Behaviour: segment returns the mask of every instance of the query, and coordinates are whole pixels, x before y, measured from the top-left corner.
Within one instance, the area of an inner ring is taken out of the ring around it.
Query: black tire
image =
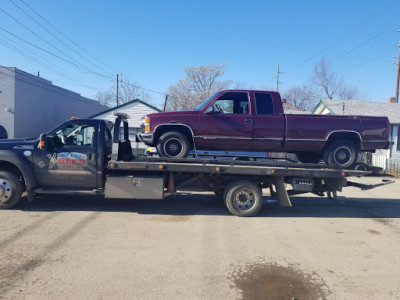
[[[318,154],[310,152],[301,152],[296,154],[298,159],[301,163],[317,163],[321,161],[322,160],[322,156]]]
[[[249,157],[235,157],[234,160],[237,161],[251,161],[251,158]]]
[[[366,164],[362,163],[359,163],[355,165],[354,169],[360,171],[368,171],[368,166]]]
[[[183,133],[173,131],[165,133],[158,139],[157,144],[157,150],[160,157],[181,158],[185,158],[189,155],[190,149],[190,143],[187,137]]]
[[[236,216],[243,217],[250,217],[256,215],[260,210],[263,204],[261,191],[259,187],[250,181],[243,180],[241,181],[236,181],[229,184],[226,188],[224,194],[224,201],[226,206],[231,213]]]
[[[352,141],[344,140],[337,140],[332,143],[325,151],[324,156],[327,164],[331,167],[338,169],[352,169],[356,163],[357,155],[358,151],[355,145]]]
[[[13,173],[5,171],[0,171],[0,209],[5,209],[10,208],[18,204],[21,198],[22,192],[22,186],[17,176]]]

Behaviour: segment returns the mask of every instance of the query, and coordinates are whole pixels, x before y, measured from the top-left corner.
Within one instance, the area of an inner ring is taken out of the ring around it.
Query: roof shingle
[[[371,116],[383,116],[388,117],[391,124],[400,124],[400,104],[396,103],[372,102],[366,101],[344,100],[322,100],[321,102],[327,107],[336,115],[348,115]]]

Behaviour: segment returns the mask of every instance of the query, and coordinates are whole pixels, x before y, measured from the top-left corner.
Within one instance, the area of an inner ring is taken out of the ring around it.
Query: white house
[[[161,110],[139,99],[135,99],[118,106],[99,113],[90,117],[91,118],[108,120],[114,122],[116,117],[113,113],[119,112],[127,114],[129,117],[128,121],[129,127],[129,138],[131,141],[132,149],[137,151],[140,149],[144,149],[148,146],[142,143],[135,143],[135,136],[141,129],[142,118],[146,115],[152,113],[160,112]]]
[[[388,164],[392,164],[398,166],[400,162],[400,104],[389,102],[372,102],[366,101],[344,100],[321,100],[317,106],[314,109],[312,113],[315,114],[349,115],[370,116],[384,116],[388,117],[391,127],[390,140],[392,143],[391,148],[387,150],[377,150],[375,157],[375,164],[386,169]],[[378,161],[383,159],[383,161]]]

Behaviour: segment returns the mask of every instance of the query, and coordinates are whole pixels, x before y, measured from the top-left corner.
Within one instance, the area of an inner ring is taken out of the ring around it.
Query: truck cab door
[[[97,141],[98,123],[93,122],[86,120],[74,120],[62,125],[48,134],[47,139],[48,144],[45,149],[38,148],[34,151],[33,158],[35,176],[39,185],[43,187],[60,187],[83,188],[97,188],[97,182],[96,173],[97,169]]]
[[[282,107],[277,107],[272,94],[263,92],[253,92],[254,102],[254,129],[253,150],[258,151],[278,151],[283,149],[285,133],[285,117],[282,111]]]
[[[252,144],[253,126],[253,118],[250,111],[250,105],[249,94],[246,92],[228,92],[223,94],[217,99],[204,111],[199,116],[195,138],[196,142],[196,146],[200,149],[219,150],[232,150],[245,151],[250,149]]]

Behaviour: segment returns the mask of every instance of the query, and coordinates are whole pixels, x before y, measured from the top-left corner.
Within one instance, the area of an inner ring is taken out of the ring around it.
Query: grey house
[[[394,166],[397,170],[400,160],[400,104],[388,102],[373,102],[365,101],[343,100],[321,100],[317,106],[314,109],[312,113],[315,114],[349,115],[372,116],[384,116],[388,117],[391,127],[390,140],[392,144],[391,148],[387,150],[377,150],[376,154],[373,156],[375,164],[376,165],[389,170],[389,165]]]
[[[101,111],[104,111],[107,107],[98,102],[84,97],[72,91],[53,85],[51,81],[32,75],[13,67],[0,67],[0,125],[6,129],[9,138],[36,137],[41,133],[45,132],[55,127],[73,116],[83,118]]]

